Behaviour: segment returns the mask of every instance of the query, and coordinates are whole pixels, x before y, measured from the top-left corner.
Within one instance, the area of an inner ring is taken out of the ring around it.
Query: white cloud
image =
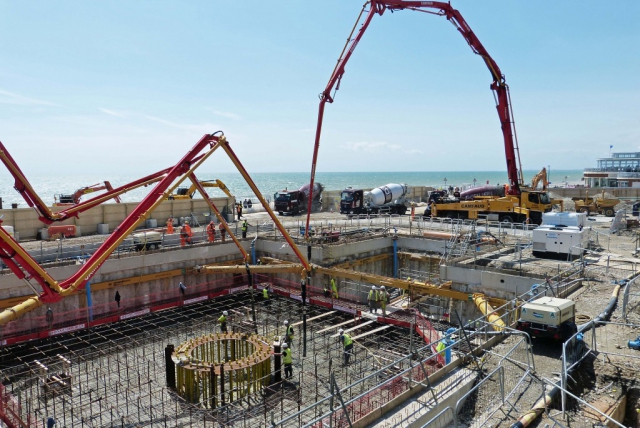
[[[58,104],[47,101],[31,98],[0,89],[0,103],[6,104],[19,105],[30,105],[53,106],[59,106]]]
[[[424,152],[420,150],[414,149],[410,150],[405,151],[405,153],[410,154],[417,154],[421,155],[425,153]]]
[[[104,108],[98,108],[101,112],[105,113],[105,114],[117,117],[124,118],[125,116],[125,114],[123,113],[108,109]]]
[[[348,150],[355,151],[380,151],[384,149],[397,150],[401,149],[403,147],[401,145],[389,143],[384,141],[376,142],[368,142],[364,141],[362,142],[347,142],[345,146]]]
[[[225,111],[206,109],[210,111],[215,115],[235,120],[241,119],[240,115],[230,112],[225,112]]]
[[[173,128],[179,129],[191,132],[198,131],[204,133],[212,132],[212,130],[216,131],[222,128],[217,124],[208,123],[198,124],[194,124],[182,123],[174,122],[148,115],[145,115],[146,118]]]

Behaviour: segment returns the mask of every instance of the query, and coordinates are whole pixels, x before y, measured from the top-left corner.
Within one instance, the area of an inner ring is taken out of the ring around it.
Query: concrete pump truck
[[[476,201],[432,203],[424,214],[462,218],[476,218],[483,213],[505,222],[530,221],[534,223],[541,223],[543,213],[552,210],[552,202],[546,192],[532,189],[525,189],[523,180],[516,163],[520,164],[519,159],[516,155],[517,143],[510,102],[509,89],[497,64],[489,54],[458,10],[453,8],[450,3],[434,1],[386,0],[369,0],[364,6],[350,34],[328,82],[326,87],[320,95],[320,100],[311,169],[310,186],[313,186],[314,181],[325,107],[327,103],[333,103],[335,95],[345,71],[346,65],[375,15],[383,15],[385,11],[411,10],[444,17],[453,24],[469,45],[474,53],[482,57],[490,72],[493,79],[490,87],[494,93],[503,136],[509,182],[503,197],[480,198]],[[306,236],[308,237],[310,215],[307,215]],[[360,20],[362,24],[358,27]]]

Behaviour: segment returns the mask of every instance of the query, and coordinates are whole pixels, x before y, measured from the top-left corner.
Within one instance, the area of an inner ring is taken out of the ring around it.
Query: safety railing
[[[186,305],[207,299],[213,294],[241,286],[246,287],[247,282],[246,275],[240,275],[230,278],[223,278],[210,282],[188,286],[183,294],[177,284],[173,290],[132,297],[122,294],[119,301],[114,301],[85,308],[79,308],[63,312],[56,312],[52,311],[47,315],[36,317],[25,317],[11,322],[2,327],[1,334],[2,343],[15,343],[25,340],[47,337],[84,329],[100,324],[144,315],[151,312],[156,308],[162,309],[173,306]]]

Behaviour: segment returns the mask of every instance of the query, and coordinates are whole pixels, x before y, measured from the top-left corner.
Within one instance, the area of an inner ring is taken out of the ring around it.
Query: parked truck
[[[289,191],[285,189],[275,195],[274,210],[278,212],[280,216],[286,214],[296,215],[303,211],[307,211],[309,196],[311,192],[309,190],[309,184],[305,184],[297,190]],[[312,200],[313,198],[312,211],[318,211],[321,207],[321,197],[324,186],[320,183],[316,182],[313,187]]]
[[[588,217],[591,213],[602,214],[608,217],[614,217],[615,213],[615,206],[620,203],[620,200],[616,198],[606,198],[603,190],[601,196],[589,197],[588,192],[584,199],[577,197],[572,198],[575,204],[575,211],[585,213]]]
[[[545,296],[523,305],[521,309],[520,317],[517,322],[517,329],[527,333],[533,337],[545,337],[565,341],[578,331],[575,322],[575,303],[571,300]]]
[[[408,185],[402,184],[391,183],[384,186],[376,187],[370,191],[366,191],[362,189],[356,189],[349,187],[343,190],[341,195],[340,212],[349,216],[363,214],[374,214],[383,213],[404,215],[407,211],[406,198],[408,191]]]
[[[510,195],[506,188],[503,196],[487,196],[473,195],[473,199],[467,200],[462,199],[462,193],[460,198],[443,199],[432,203],[427,207],[424,213],[424,217],[441,217],[465,219],[477,219],[482,215],[491,221],[498,221],[506,223],[523,223],[528,221],[533,224],[541,224],[543,214],[551,211],[556,201],[549,198],[549,193],[518,188],[518,195]]]
[[[146,232],[142,232],[136,233],[132,235],[134,248],[138,251],[147,250],[154,249],[152,248],[158,249],[162,244],[162,233],[157,231],[148,231]]]

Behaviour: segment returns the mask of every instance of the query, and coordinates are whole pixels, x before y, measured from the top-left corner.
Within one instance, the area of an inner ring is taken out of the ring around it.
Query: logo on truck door
[[[534,317],[539,318],[544,318],[544,314],[539,313],[534,311],[533,314]]]

